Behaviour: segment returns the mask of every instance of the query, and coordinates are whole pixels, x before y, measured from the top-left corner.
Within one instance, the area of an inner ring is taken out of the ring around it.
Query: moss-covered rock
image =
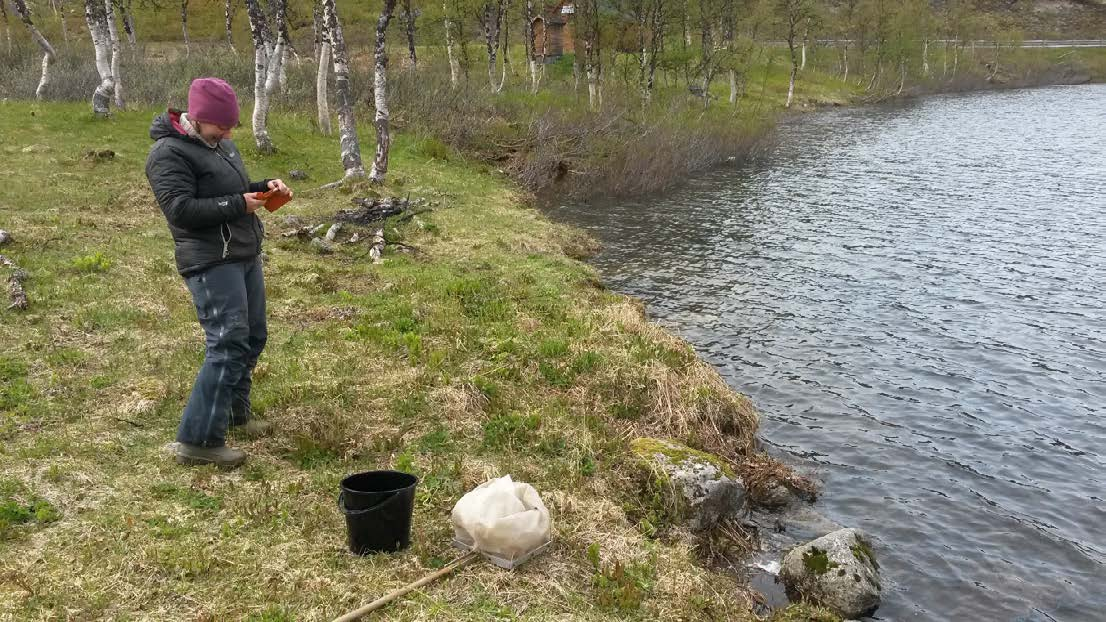
[[[636,438],[631,443],[631,449],[643,468],[649,490],[655,498],[657,514],[670,521],[683,523],[692,529],[705,530],[714,527],[720,520],[739,511],[744,503],[744,489],[740,480],[729,465],[719,457],[686,446],[670,440],[651,438]]]
[[[825,606],[844,618],[857,618],[879,606],[881,587],[877,563],[872,549],[861,533],[854,529],[841,529],[793,549],[783,559],[780,576],[791,598],[805,600]]]

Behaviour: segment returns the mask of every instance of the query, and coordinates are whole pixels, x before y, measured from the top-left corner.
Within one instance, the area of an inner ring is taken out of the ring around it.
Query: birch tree
[[[727,70],[729,82],[729,103],[734,106],[737,102],[739,90],[738,85],[737,57],[736,34],[736,0],[724,0],[722,15],[722,32],[726,51],[728,56],[727,61],[728,65]]]
[[[584,70],[588,86],[589,106],[592,110],[597,110],[602,107],[602,92],[601,88],[602,72],[602,61],[600,40],[598,0],[584,0],[576,5],[577,11],[577,27],[583,39],[584,55]]]
[[[387,57],[385,45],[386,31],[395,9],[396,0],[384,0],[382,10],[377,23],[375,40],[374,97],[375,108],[374,125],[376,132],[377,144],[369,179],[376,184],[383,183],[387,172],[390,147],[389,116],[387,97]]]
[[[458,85],[458,76],[459,72],[458,63],[454,49],[454,39],[453,30],[454,26],[453,22],[450,18],[450,12],[447,0],[443,0],[442,6],[444,19],[444,33],[446,45],[447,55],[450,71],[450,78],[451,88],[456,89]]]
[[[854,30],[856,28],[857,10],[857,4],[858,0],[845,0],[839,10],[837,27],[835,31],[837,35],[841,40],[841,65],[842,81],[847,82],[850,68],[848,55]]]
[[[535,53],[534,46],[534,5],[533,0],[526,0],[525,13],[526,26],[522,36],[526,38],[525,44],[526,56],[526,64],[530,69],[530,92],[534,93],[538,92],[538,54]]]
[[[642,94],[643,104],[651,101],[661,43],[663,42],[665,27],[665,7],[664,0],[633,0],[629,10],[637,22],[638,40],[639,87]]]
[[[502,0],[501,4],[502,24],[500,41],[502,62],[501,65],[501,80],[500,91],[505,84],[508,73],[514,77],[514,73],[510,65],[509,44],[510,38],[509,34],[510,24],[509,9],[510,11],[510,0]]]
[[[133,15],[133,0],[119,0],[117,5],[120,9],[124,31],[127,37],[128,44],[132,52],[132,61],[136,52],[137,45],[136,34]]]
[[[787,41],[791,64],[787,97],[785,107],[789,108],[793,100],[795,86],[798,72],[800,68],[798,54],[796,47],[800,29],[806,26],[811,14],[810,0],[779,0],[780,7],[784,14],[787,30]]]
[[[233,39],[233,19],[235,11],[235,7],[234,0],[225,0],[224,7],[224,15],[225,37],[229,48],[233,54],[238,55]]]
[[[112,76],[114,89],[113,90],[116,108],[124,109],[125,105],[120,64],[121,49],[120,40],[116,24],[113,4],[114,0],[103,0],[105,7],[105,16],[111,48],[111,59],[110,68]]]
[[[93,113],[100,117],[108,115],[111,99],[114,92],[114,81],[112,73],[111,52],[111,42],[105,4],[104,0],[85,0],[85,15],[94,48],[95,64],[101,81],[94,91],[92,98]]]
[[[883,64],[887,50],[887,46],[891,16],[885,0],[867,0],[862,6],[866,28],[870,32],[869,37],[875,45],[875,67],[871,78],[866,88],[869,91],[878,88],[883,74]]]
[[[494,93],[499,93],[503,88],[505,80],[505,70],[502,79],[497,82],[496,77],[496,64],[498,52],[501,25],[503,17],[503,0],[499,0],[497,3],[485,2],[483,6],[482,17],[482,22],[488,57],[488,72],[490,85]]]
[[[273,9],[273,19],[276,25],[279,40],[283,41],[278,66],[278,80],[281,94],[285,93],[287,89],[287,68],[289,58],[299,60],[298,52],[295,48],[288,27],[288,0],[273,0],[269,3]]]
[[[403,0],[403,16],[405,24],[405,30],[408,48],[408,54],[411,67],[417,67],[417,58],[415,44],[415,23],[418,11],[417,9],[412,10],[411,0]]]
[[[701,49],[701,56],[699,72],[702,78],[702,95],[704,104],[708,106],[711,99],[710,90],[716,70],[714,31],[715,23],[722,20],[719,14],[718,3],[714,0],[700,0],[698,4],[700,25]]]
[[[342,163],[345,171],[344,180],[365,177],[359,141],[353,109],[353,100],[350,92],[349,79],[349,66],[344,37],[334,0],[322,0],[324,15],[325,31],[329,42],[334,65],[335,81],[335,95],[339,126]]]
[[[50,43],[41,33],[33,23],[31,14],[24,0],[12,0],[15,10],[33,38],[43,50],[42,70],[39,83],[35,92],[36,99],[42,99],[51,77],[51,67],[56,57],[55,51]]]
[[[252,119],[253,130],[257,147],[262,154],[272,154],[276,150],[267,130],[267,115],[271,100],[271,96],[277,85],[281,68],[284,50],[284,39],[279,22],[276,29],[278,33],[276,43],[270,48],[269,42],[272,36],[266,17],[257,0],[246,0],[247,9],[255,51],[254,109]],[[283,20],[285,14],[282,0],[277,0],[277,21]]]
[[[331,48],[325,25],[322,19],[320,3],[316,3],[314,10],[316,27],[316,53],[318,62],[316,83],[317,105],[317,118],[320,132],[325,135],[330,135],[332,131],[328,99],[328,80],[329,66],[331,59]]]
[[[180,7],[180,14],[183,38],[186,48],[186,56],[190,56],[190,40],[187,27],[188,7],[189,0],[181,0]]]

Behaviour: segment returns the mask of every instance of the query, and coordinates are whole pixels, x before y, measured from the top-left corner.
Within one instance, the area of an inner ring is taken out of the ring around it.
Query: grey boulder
[[[665,505],[673,510],[674,517],[693,530],[710,530],[723,519],[740,511],[744,504],[745,492],[743,485],[723,459],[711,454],[693,449],[671,440],[651,438],[638,438],[631,442],[631,450],[650,470],[653,481],[658,484],[666,497]]]
[[[858,618],[878,607],[882,588],[876,559],[868,542],[859,530],[848,528],[835,531],[791,550],[782,561],[780,575],[789,596],[794,600],[803,599],[827,607],[844,618]]]

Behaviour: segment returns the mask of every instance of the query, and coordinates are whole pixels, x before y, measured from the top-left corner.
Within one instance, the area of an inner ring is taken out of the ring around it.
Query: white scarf
[[[196,129],[191,119],[187,115],[187,113],[182,113],[179,121],[181,126],[189,136],[200,141],[212,149],[216,149],[219,144],[218,142],[212,143],[206,140]]]

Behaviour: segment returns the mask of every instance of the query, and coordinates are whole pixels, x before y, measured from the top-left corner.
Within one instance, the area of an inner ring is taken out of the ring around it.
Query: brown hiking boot
[[[246,452],[226,446],[218,447],[204,447],[183,443],[179,443],[176,450],[176,460],[179,464],[192,466],[212,464],[225,469],[233,469],[244,463],[247,458]]]
[[[255,419],[249,419],[246,423],[238,425],[231,425],[230,429],[233,433],[241,435],[246,438],[257,438],[266,436],[272,432],[273,426],[271,422]]]

